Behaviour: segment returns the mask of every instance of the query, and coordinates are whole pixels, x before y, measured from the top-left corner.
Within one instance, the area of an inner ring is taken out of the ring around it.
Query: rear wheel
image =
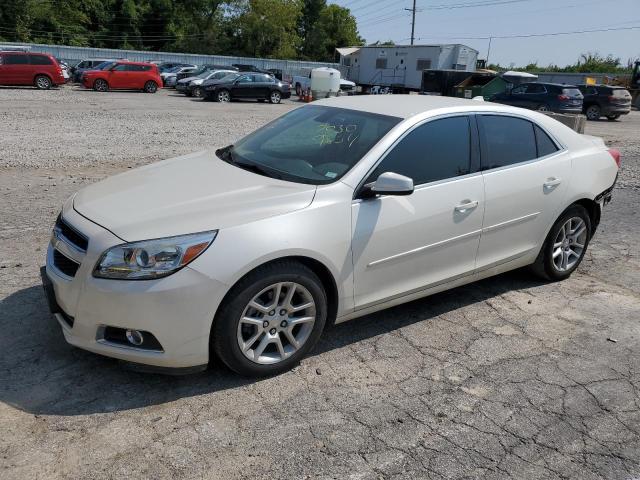
[[[279,104],[281,101],[281,95],[279,91],[272,91],[269,98],[270,103],[275,104]]]
[[[217,93],[216,97],[217,101],[221,103],[227,103],[231,101],[231,96],[229,91],[227,90],[221,90]]]
[[[564,212],[553,225],[540,252],[536,261],[532,266],[533,271],[542,278],[555,281],[567,279],[579,265],[584,257],[591,237],[591,223],[589,215],[586,209],[579,205],[573,205]]]
[[[302,95],[302,89],[300,83],[296,83],[295,89],[296,93],[297,96],[301,97]]]
[[[545,104],[542,104],[537,107],[537,109],[538,111],[543,112],[550,112],[551,110],[549,106]]]
[[[597,105],[590,105],[586,110],[585,114],[586,114],[587,119],[593,121],[598,120],[601,116],[601,111],[599,106]]]
[[[202,97],[202,91],[201,87],[194,87],[191,93],[192,96],[197,97]]]
[[[157,83],[153,81],[147,81],[144,86],[144,92],[149,93],[154,93],[157,91],[158,87]]]
[[[101,79],[97,79],[94,81],[93,88],[94,90],[100,92],[104,92],[108,91],[109,88],[108,84],[105,80]]]
[[[212,330],[212,347],[220,359],[230,368],[241,375],[252,376],[264,376],[277,374],[292,368],[317,342],[325,325],[327,313],[327,299],[322,283],[312,270],[297,262],[281,261],[263,267],[253,272],[240,281],[232,290],[218,312]]]
[[[47,90],[51,88],[52,84],[51,80],[45,75],[38,75],[35,79],[34,81],[34,85],[39,89],[43,90]]]

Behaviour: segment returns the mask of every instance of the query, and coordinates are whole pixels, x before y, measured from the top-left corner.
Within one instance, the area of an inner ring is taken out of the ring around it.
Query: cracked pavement
[[[84,479],[125,478],[240,479],[640,479],[640,269],[638,241],[640,230],[640,111],[617,122],[588,122],[587,133],[602,136],[622,150],[623,168],[618,187],[581,267],[568,281],[543,284],[524,271],[512,272],[329,328],[316,349],[291,372],[261,381],[241,378],[218,364],[202,374],[180,377],[140,374],[123,369],[116,361],[69,347],[47,309],[38,276],[52,224],[63,200],[78,188],[131,166],[178,154],[228,142],[296,105],[292,101],[276,107],[259,104],[202,104],[163,91],[154,96],[132,93],[95,94],[67,88],[39,93],[24,89],[0,89],[0,329],[0,478],[5,479],[45,478]]]

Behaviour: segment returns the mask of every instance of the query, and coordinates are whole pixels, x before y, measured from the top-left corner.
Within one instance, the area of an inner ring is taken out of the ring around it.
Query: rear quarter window
[[[537,156],[540,157],[550,155],[558,151],[559,149],[555,143],[541,128],[534,124],[534,129],[535,133],[537,150]]]

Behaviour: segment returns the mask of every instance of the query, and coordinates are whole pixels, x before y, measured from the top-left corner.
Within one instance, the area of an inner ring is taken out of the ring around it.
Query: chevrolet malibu
[[[239,374],[251,376],[271,375],[290,369],[315,345],[326,326],[524,266],[551,282],[566,279],[580,265],[617,178],[620,156],[616,150],[608,150],[601,139],[579,134],[538,112],[476,101],[441,97],[388,95],[329,98],[295,109],[235,143],[212,152],[197,153],[132,170],[85,188],[67,200],[53,230],[42,278],[51,308],[70,345],[157,370],[188,372],[201,370],[216,357]]]

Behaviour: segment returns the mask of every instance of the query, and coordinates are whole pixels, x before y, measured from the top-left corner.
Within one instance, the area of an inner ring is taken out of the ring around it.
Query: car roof
[[[576,88],[576,85],[572,84],[555,83],[551,82],[523,82],[520,84],[534,84],[564,88]]]
[[[320,105],[361,111],[365,112],[402,118],[409,118],[419,114],[438,109],[453,108],[460,110],[481,110],[485,107],[490,106],[492,110],[510,112],[514,111],[514,107],[505,106],[499,104],[452,97],[425,95],[354,95],[328,98],[315,101],[312,105]]]
[[[155,65],[148,62],[139,62],[124,60],[114,60],[119,64],[138,65]]]

